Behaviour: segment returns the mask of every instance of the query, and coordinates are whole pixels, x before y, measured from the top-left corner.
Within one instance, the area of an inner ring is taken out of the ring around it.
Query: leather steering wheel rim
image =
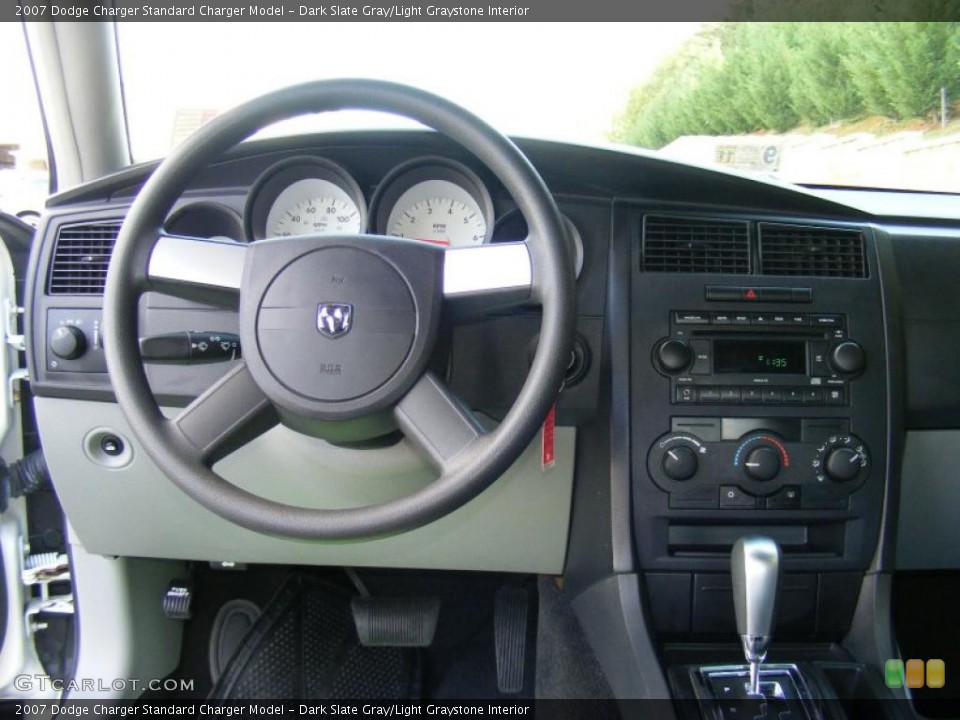
[[[334,80],[313,82],[282,89],[253,100],[215,118],[173,151],[155,170],[130,208],[114,249],[105,289],[103,335],[108,368],[115,395],[132,431],[147,454],[179,488],[210,511],[252,531],[290,537],[327,540],[373,537],[420,527],[459,508],[493,483],[520,455],[536,435],[559,393],[573,339],[575,316],[575,282],[561,218],[552,197],[535,169],[511,141],[464,109],[438,96],[399,84],[368,80]],[[142,293],[157,289],[148,269],[166,217],[177,199],[202,169],[242,140],[269,124],[298,115],[348,109],[375,110],[411,118],[444,134],[477,157],[504,185],[528,221],[531,276],[529,299],[542,305],[542,318],[538,348],[524,384],[512,408],[495,429],[476,438],[443,467],[439,478],[416,492],[386,503],[345,509],[314,509],[275,502],[240,489],[214,472],[183,439],[176,426],[163,415],[149,387],[139,350],[138,303]]]

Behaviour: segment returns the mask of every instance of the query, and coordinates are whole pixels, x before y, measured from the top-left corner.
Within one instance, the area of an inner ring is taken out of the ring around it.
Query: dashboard
[[[215,560],[559,572],[584,585],[624,567],[642,574],[654,632],[665,638],[730,633],[733,616],[728,566],[730,545],[741,535],[758,532],[775,538],[784,550],[785,579],[780,638],[837,638],[849,627],[864,574],[894,564],[924,567],[920,554],[895,542],[895,533],[925,532],[925,555],[956,563],[957,532],[947,520],[920,518],[928,509],[960,500],[927,443],[945,449],[960,423],[960,368],[936,362],[944,348],[960,345],[960,298],[950,277],[960,268],[960,227],[947,211],[913,217],[885,215],[885,199],[815,191],[677,163],[648,154],[529,140],[517,140],[559,202],[577,272],[577,335],[557,413],[557,465],[548,474],[535,447],[504,478],[450,521],[397,537],[356,544],[305,544],[244,532],[189,504],[139,451],[112,399],[100,334],[103,283],[113,242],[128,207],[154,166],[138,166],[55,197],[49,202],[31,262],[29,294],[30,368],[40,431],[76,541],[101,554]],[[453,247],[524,240],[527,225],[510,197],[482,164],[433,132],[368,132],[282,138],[245,143],[197,177],[167,220],[169,234],[251,241],[274,236],[368,232]],[[281,427],[248,454],[224,460],[238,485],[276,497],[319,505],[375,500],[429,480],[419,462],[395,439],[366,451],[317,444]],[[142,353],[153,392],[167,408],[182,407],[225,373],[239,355],[236,313],[152,293],[141,304]],[[447,322],[432,366],[464,402],[494,424],[511,405],[525,377],[540,325],[535,306]]]

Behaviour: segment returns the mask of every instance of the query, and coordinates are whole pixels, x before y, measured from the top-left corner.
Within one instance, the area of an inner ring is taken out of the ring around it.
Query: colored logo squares
[[[886,685],[890,688],[900,688],[904,686],[914,689],[925,687],[936,689],[945,687],[945,662],[941,659],[932,659],[925,662],[920,659],[908,659],[905,664],[901,659],[891,659],[886,661],[884,671]]]

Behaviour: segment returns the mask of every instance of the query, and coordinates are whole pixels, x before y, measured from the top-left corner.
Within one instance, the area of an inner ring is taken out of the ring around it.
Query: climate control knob
[[[52,353],[59,358],[66,360],[73,360],[79,358],[86,352],[87,346],[86,337],[81,329],[73,325],[64,325],[55,329],[50,337],[49,346]]]
[[[655,350],[655,357],[657,365],[663,372],[671,374],[679,373],[688,368],[693,362],[694,354],[690,345],[685,341],[673,339],[669,339],[660,343]]]
[[[849,447],[841,447],[830,450],[827,454],[824,461],[824,473],[829,479],[840,482],[850,481],[856,479],[861,471],[863,456],[861,452]]]
[[[828,360],[831,367],[835,372],[848,375],[855,375],[861,373],[866,365],[866,356],[862,347],[856,342],[849,340],[845,340],[834,346],[829,353]]]
[[[690,479],[696,473],[699,463],[696,453],[689,446],[677,445],[666,451],[661,462],[661,466],[665,475],[672,480],[683,481]]]
[[[752,479],[760,481],[769,481],[777,476],[781,468],[780,454],[775,448],[763,445],[752,449],[748,451],[743,463],[746,474]]]
[[[850,483],[862,481],[868,474],[870,462],[868,451],[864,443],[854,435],[839,435],[830,437],[818,448],[817,453],[813,461],[813,466],[818,482],[834,481],[840,483]]]

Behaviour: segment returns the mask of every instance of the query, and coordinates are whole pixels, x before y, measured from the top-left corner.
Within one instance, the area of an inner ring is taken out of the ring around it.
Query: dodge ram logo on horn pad
[[[333,339],[341,337],[349,332],[352,326],[353,305],[345,303],[319,303],[317,314],[317,328],[322,335]]]

